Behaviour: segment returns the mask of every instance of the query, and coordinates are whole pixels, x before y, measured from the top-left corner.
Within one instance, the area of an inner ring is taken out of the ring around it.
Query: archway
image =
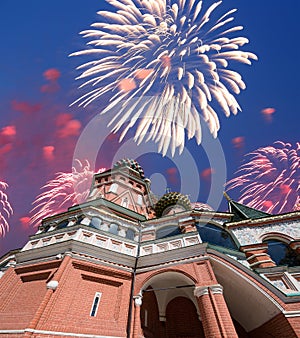
[[[193,293],[195,285],[195,281],[182,272],[173,270],[160,273],[153,276],[145,283],[140,293],[142,294],[141,317],[141,327],[145,338],[189,338],[204,337],[202,325],[199,319],[199,312],[198,305]]]
[[[189,338],[200,338],[205,337],[201,321],[199,320],[195,306],[193,302],[189,299],[185,297],[176,297],[168,303],[166,311],[166,336],[169,338],[182,338],[180,337]]]

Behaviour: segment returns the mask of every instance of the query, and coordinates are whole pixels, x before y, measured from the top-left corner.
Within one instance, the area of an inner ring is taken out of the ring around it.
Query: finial
[[[226,201],[231,201],[231,199],[229,195],[224,191],[223,193],[224,197],[228,200]]]

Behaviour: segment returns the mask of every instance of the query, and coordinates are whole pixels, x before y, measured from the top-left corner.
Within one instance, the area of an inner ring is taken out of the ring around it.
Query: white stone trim
[[[257,253],[259,254],[254,254],[248,257],[247,260],[248,261],[254,258],[261,256],[265,256],[268,254],[266,253]]]
[[[296,310],[294,311],[283,311],[283,314],[286,315],[284,316],[288,318],[293,317],[300,317],[300,310]]]
[[[135,306],[141,306],[142,304],[142,295],[138,295],[133,297],[134,298]]]
[[[241,273],[240,273],[235,269],[228,265],[227,265],[222,261],[216,258],[210,256],[210,259],[216,261],[220,264],[224,266],[226,266],[226,268],[232,271],[236,274],[241,278],[245,280],[257,290],[273,303],[277,309],[278,308],[281,312],[284,312],[284,308],[272,297],[265,291],[255,283],[249,278],[248,278]]]
[[[196,297],[200,297],[204,295],[207,295],[209,293],[208,288],[210,287],[206,286],[196,286],[194,290],[194,296]]]
[[[275,262],[271,259],[267,259],[267,260],[258,261],[248,265],[252,268],[255,266],[259,265],[263,263],[273,263]]]
[[[209,287],[211,290],[213,294],[223,294],[223,289],[222,285],[218,284],[214,285],[210,285]]]
[[[50,331],[43,330],[39,330],[29,329],[27,328],[23,330],[0,330],[0,334],[22,334],[26,332],[36,333],[37,334],[54,335],[70,337],[74,337],[91,338],[124,338],[126,337],[114,336],[106,336],[90,334],[81,334],[68,332]]]

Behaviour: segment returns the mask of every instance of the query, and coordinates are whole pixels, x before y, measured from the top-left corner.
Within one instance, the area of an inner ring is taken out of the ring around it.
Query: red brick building
[[[151,193],[149,180],[145,178],[142,168],[134,161],[125,160],[119,162],[111,169],[95,176],[89,199],[86,203],[72,207],[66,212],[44,219],[38,230],[21,250],[10,252],[1,258],[0,301],[0,337],[91,337],[199,338],[204,337],[267,337],[300,337],[300,212],[272,216],[232,201],[228,196],[229,212],[218,212],[201,203],[191,203],[186,196],[171,192],[158,199]]]

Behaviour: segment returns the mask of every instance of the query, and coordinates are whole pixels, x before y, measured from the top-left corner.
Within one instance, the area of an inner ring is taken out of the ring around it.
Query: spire
[[[247,206],[232,200],[229,195],[225,192],[224,193],[224,197],[227,199],[230,213],[234,214],[231,220],[231,221],[236,222],[234,221],[239,221],[249,219],[256,219],[266,217],[271,215],[267,213]]]

